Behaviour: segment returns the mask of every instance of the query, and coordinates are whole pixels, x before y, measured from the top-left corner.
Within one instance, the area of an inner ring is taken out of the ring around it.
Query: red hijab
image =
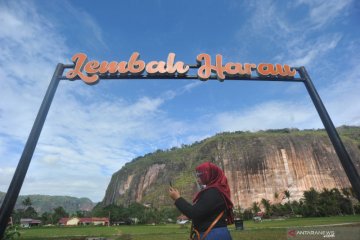
[[[201,193],[206,190],[210,188],[216,188],[222,195],[225,201],[228,215],[228,224],[233,224],[233,211],[232,213],[233,205],[230,195],[230,189],[228,184],[227,179],[223,171],[219,167],[214,164],[209,162],[206,162],[196,167],[196,171],[200,178],[202,183],[207,186],[196,194],[193,200],[194,204],[199,198]]]

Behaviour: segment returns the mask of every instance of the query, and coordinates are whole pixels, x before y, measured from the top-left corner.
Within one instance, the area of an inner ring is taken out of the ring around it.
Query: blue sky
[[[57,63],[69,63],[72,56],[78,52],[85,52],[90,59],[124,61],[136,50],[144,61],[165,60],[170,52],[176,53],[176,60],[195,65],[197,54],[208,53],[214,58],[216,54],[222,54],[225,62],[259,63],[263,62],[287,64],[294,67],[305,65],[335,125],[360,125],[360,53],[360,1],[348,0],[240,1],[85,1],[38,0],[34,1],[0,1],[0,192],[7,190],[46,90]],[[255,131],[273,128],[297,128],[301,129],[324,128],[302,83],[239,81],[211,81],[203,82],[196,80],[101,80],[97,85],[89,86],[80,81],[64,81],[60,83],[46,121],[20,194],[66,195],[90,198],[94,201],[101,201],[112,174],[134,158],[159,149],[166,149],[206,138],[223,131]]]

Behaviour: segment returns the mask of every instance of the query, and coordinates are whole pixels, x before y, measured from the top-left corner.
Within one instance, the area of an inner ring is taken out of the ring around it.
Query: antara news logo
[[[327,230],[305,230],[293,229],[289,229],[287,233],[288,238],[289,240],[302,239],[318,239],[335,238],[335,231]]]

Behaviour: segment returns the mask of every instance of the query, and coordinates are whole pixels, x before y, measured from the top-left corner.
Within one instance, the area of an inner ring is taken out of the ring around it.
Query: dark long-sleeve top
[[[192,220],[195,229],[196,229],[200,232],[205,232],[212,223],[220,213],[226,209],[226,205],[223,197],[221,193],[215,188],[210,188],[202,192],[197,202],[193,205],[188,202],[182,197],[178,198],[175,202],[176,207],[185,215]],[[223,227],[227,227],[226,216],[226,210],[224,214],[221,218],[216,224],[213,228]]]

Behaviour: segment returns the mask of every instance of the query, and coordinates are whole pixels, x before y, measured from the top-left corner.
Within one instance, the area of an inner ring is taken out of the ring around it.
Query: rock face
[[[239,145],[248,145],[247,150],[240,151],[236,154],[227,154],[226,149],[230,147],[229,142],[219,146],[222,154],[219,157],[219,162],[222,160],[225,172],[229,180],[233,196],[233,201],[246,208],[251,206],[252,202],[260,202],[262,198],[268,199],[273,202],[278,201],[274,196],[277,192],[282,200],[281,194],[286,190],[289,191],[293,199],[300,199],[304,191],[308,190],[312,187],[318,190],[325,188],[349,188],[350,184],[338,158],[334,150],[327,139],[323,137],[305,136],[278,136],[271,139],[261,138],[254,139]],[[356,162],[359,170],[359,152],[356,156],[351,156]]]
[[[128,204],[135,201],[137,202],[151,204],[156,207],[173,205],[167,195],[167,187],[170,180],[189,201],[197,190],[193,173],[195,166],[205,161],[212,161],[223,169],[228,179],[234,204],[243,208],[250,208],[253,202],[260,202],[263,197],[273,203],[283,201],[283,192],[286,190],[290,192],[291,200],[297,200],[302,197],[303,191],[308,190],[312,187],[318,190],[336,188],[347,188],[351,186],[339,160],[325,131],[317,131],[279,130],[254,133],[243,132],[219,134],[213,137],[191,145],[166,151],[160,151],[140,157],[125,165],[121,170],[114,174],[108,187],[102,203],[106,205],[111,204]],[[360,173],[360,153],[359,134],[348,136],[343,136],[342,139],[356,168]],[[360,134],[360,128],[354,128],[353,130]],[[275,199],[275,192],[279,196]]]

